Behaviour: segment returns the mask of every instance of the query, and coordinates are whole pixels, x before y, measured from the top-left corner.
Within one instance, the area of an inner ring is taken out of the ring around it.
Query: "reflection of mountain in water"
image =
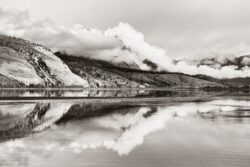
[[[71,105],[71,104],[64,103],[63,105],[58,103],[40,103],[36,104],[32,103],[30,104],[10,104],[0,105],[0,117],[1,115],[0,121],[1,119],[0,125],[1,129],[0,134],[0,140],[4,140],[23,137],[44,129],[49,127],[59,118],[65,113],[66,113]]]
[[[231,121],[238,121],[248,117],[250,108],[250,104],[246,101],[220,100],[197,103],[187,103],[168,106],[141,106],[119,105],[106,104],[84,103],[58,103],[54,102],[50,103],[14,103],[0,105],[0,139],[2,142],[7,140],[21,138],[47,129],[51,127],[57,127],[43,132],[45,136],[50,136],[46,141],[46,145],[52,145],[60,147],[62,149],[69,148],[77,151],[81,151],[87,149],[94,149],[102,147],[116,151],[121,155],[127,154],[137,146],[142,144],[145,136],[155,131],[158,131],[166,127],[169,121],[175,119],[180,120],[192,118],[198,118],[215,121],[226,121],[227,123]],[[32,137],[37,142],[42,140],[43,136],[36,135]]]
[[[80,104],[74,103],[54,103],[16,103],[6,104],[0,105],[0,140],[4,140],[18,138],[26,136],[30,134],[44,130],[55,124],[61,124],[66,123],[70,121],[86,119],[98,117],[116,112],[122,115],[129,113],[134,113],[138,111],[140,107],[132,107],[119,105],[103,104],[102,105],[93,103]]]

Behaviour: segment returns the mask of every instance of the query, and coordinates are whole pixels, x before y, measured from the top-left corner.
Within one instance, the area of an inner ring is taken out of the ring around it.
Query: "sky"
[[[236,46],[242,43],[249,45],[250,41],[247,34],[250,34],[250,24],[249,20],[250,12],[250,1],[246,0],[185,0],[121,0],[35,0],[0,0],[1,7],[6,9],[23,10],[27,11],[32,18],[46,18],[58,25],[67,26],[71,26],[76,24],[80,24],[87,28],[92,28],[105,29],[116,26],[120,22],[128,23],[144,34],[146,40],[152,44],[157,45],[167,50],[172,57],[180,57],[194,55],[197,51],[210,50],[219,45],[223,45],[223,49]]]
[[[246,0],[184,0],[91,0],[0,0],[0,33],[16,36],[31,40],[42,44],[54,50],[64,51],[70,55],[89,57],[99,59],[120,63],[124,62],[137,64],[142,70],[151,70],[143,61],[147,59],[158,65],[158,70],[177,72],[181,72],[193,75],[196,74],[203,74],[219,78],[224,78],[243,77],[250,76],[250,62],[249,58],[244,60],[245,67],[241,70],[237,70],[237,66],[224,67],[215,63],[212,67],[207,65],[198,66],[193,63],[206,58],[214,58],[221,63],[239,56],[250,54],[250,39],[247,34],[250,34],[250,24],[249,20],[250,12],[250,1]],[[180,61],[176,64],[176,60]]]

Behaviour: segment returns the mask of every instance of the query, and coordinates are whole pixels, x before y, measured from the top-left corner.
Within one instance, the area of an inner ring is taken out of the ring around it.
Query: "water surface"
[[[211,97],[207,100],[198,100],[201,98],[195,95],[204,95],[205,92],[179,93],[175,96],[185,97],[195,96],[197,100],[173,101],[168,99],[174,98],[174,94],[167,96],[162,93],[160,97],[165,97],[169,100],[162,100],[157,103],[138,99],[136,103],[125,102],[121,103],[117,102],[113,103],[111,98],[109,103],[92,100],[93,101],[69,100],[58,101],[52,100],[40,100],[35,102],[29,101],[21,102],[16,100],[8,102],[0,100],[0,166],[74,166],[87,166],[110,167],[115,166],[162,167],[160,166],[189,167],[201,166],[214,167],[222,166],[231,167],[250,166],[250,103],[247,98],[241,98],[244,96],[225,96],[220,93],[209,93],[205,95]],[[112,97],[116,92],[108,93]],[[154,97],[153,92],[150,97]]]

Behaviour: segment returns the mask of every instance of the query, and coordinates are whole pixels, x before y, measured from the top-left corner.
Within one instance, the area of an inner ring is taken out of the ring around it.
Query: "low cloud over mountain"
[[[109,61],[115,63],[120,63],[135,64],[144,70],[151,70],[152,66],[145,62],[149,61],[154,65],[154,69],[163,71],[180,72],[193,75],[196,74],[203,74],[218,78],[224,78],[245,77],[250,76],[250,68],[246,65],[249,61],[248,59],[244,58],[242,65],[243,65],[240,69],[233,65],[231,66],[222,66],[218,68],[205,63],[193,63],[193,58],[190,57],[183,59],[177,61],[163,49],[159,47],[150,44],[145,41],[143,34],[139,32],[130,25],[126,23],[120,23],[117,27],[106,29],[108,30],[103,31],[95,29],[87,29],[82,25],[75,25],[69,28],[58,26],[47,20],[34,20],[30,18],[29,13],[25,12],[8,11],[0,9],[1,16],[0,16],[3,21],[0,24],[0,32],[9,35],[21,37],[43,44],[55,51],[59,51],[67,53],[69,55],[79,56]],[[229,51],[230,54],[224,54],[225,52],[220,47],[216,48],[213,54],[216,59],[223,61],[229,57],[234,57],[240,55],[237,53],[247,53],[250,51],[249,47],[243,44],[238,47],[231,47],[232,51]],[[197,53],[197,57],[204,58],[211,57],[210,51],[202,51],[202,54]]]

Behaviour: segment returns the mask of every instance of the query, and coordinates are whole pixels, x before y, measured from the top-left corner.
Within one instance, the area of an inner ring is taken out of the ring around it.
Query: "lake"
[[[78,90],[0,90],[0,166],[25,166],[29,167],[44,166],[63,167],[69,166],[76,167],[80,166],[107,167],[200,167],[250,167],[250,103],[249,92],[209,92],[197,90]]]

